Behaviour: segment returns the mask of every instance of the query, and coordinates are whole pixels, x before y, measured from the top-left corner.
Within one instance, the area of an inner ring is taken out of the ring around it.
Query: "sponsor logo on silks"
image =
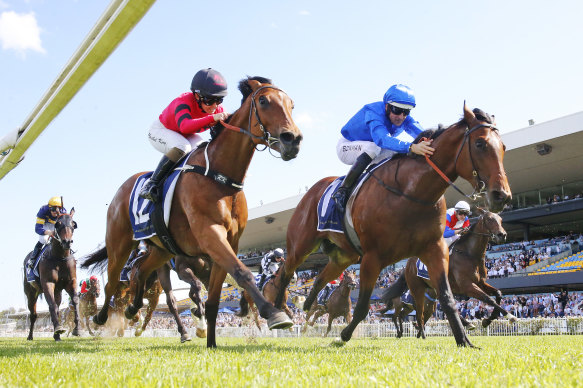
[[[342,148],[343,152],[354,151],[361,151],[362,149],[362,145],[343,145]]]

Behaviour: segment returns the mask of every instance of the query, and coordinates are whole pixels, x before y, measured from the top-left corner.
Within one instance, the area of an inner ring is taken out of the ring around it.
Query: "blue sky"
[[[286,163],[264,152],[255,154],[244,186],[250,208],[298,194],[324,176],[345,174],[347,167],[337,160],[335,148],[341,126],[364,104],[380,100],[390,84],[403,83],[415,89],[418,105],[412,114],[424,127],[453,123],[461,117],[463,101],[495,115],[502,133],[526,127],[530,118],[539,123],[582,110],[583,64],[581,49],[583,3],[576,1],[549,2],[537,1],[418,1],[413,8],[410,2],[381,1],[363,2],[323,1],[240,1],[208,2],[168,0],[157,2],[119,47],[35,142],[20,165],[0,181],[2,204],[12,212],[0,226],[0,241],[2,248],[0,279],[0,309],[25,306],[20,268],[24,257],[38,240],[33,229],[37,210],[53,196],[64,195],[66,207],[76,206],[78,227],[75,237],[76,257],[86,254],[104,240],[107,205],[122,182],[135,172],[154,169],[161,155],[148,144],[145,130],[173,98],[189,89],[191,77],[201,68],[212,67],[221,71],[229,83],[230,93],[223,104],[228,112],[237,109],[241,99],[235,85],[248,74],[269,77],[295,100],[294,117],[306,138],[297,159]],[[26,1],[0,0],[0,136],[21,125],[110,3],[96,0]]]

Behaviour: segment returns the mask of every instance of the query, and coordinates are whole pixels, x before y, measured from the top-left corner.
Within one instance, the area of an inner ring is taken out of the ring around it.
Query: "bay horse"
[[[208,326],[207,347],[216,347],[215,328],[222,284],[228,273],[250,294],[258,307],[262,317],[266,318],[270,329],[288,328],[294,324],[287,315],[266,301],[255,285],[252,273],[237,257],[239,239],[247,223],[248,211],[242,184],[256,148],[262,147],[279,152],[282,160],[287,161],[296,157],[299,151],[302,135],[292,118],[293,102],[287,94],[272,84],[271,80],[261,77],[248,77],[239,82],[239,89],[243,95],[241,107],[230,116],[227,123],[221,123],[212,130],[213,138],[207,146],[198,149],[187,157],[187,163],[203,169],[208,176],[196,173],[182,173],[177,181],[173,198],[168,228],[180,250],[188,256],[208,255],[213,261],[205,310]],[[130,223],[129,198],[136,179],[144,173],[138,173],[129,178],[118,190],[108,207],[105,251],[108,258],[108,282],[105,287],[105,298],[110,298],[116,290],[120,273],[131,251],[137,246]],[[137,276],[137,291],[133,302],[124,312],[131,319],[143,305],[142,298],[146,279],[173,256],[164,246],[157,235],[147,241],[150,252],[140,266]],[[107,319],[107,303],[93,319],[98,324],[104,324]]]
[[[506,317],[512,322],[517,321],[514,316],[499,305],[503,294],[496,288],[487,283],[487,272],[485,266],[485,253],[490,239],[499,244],[505,241],[507,234],[502,225],[502,218],[497,214],[478,208],[477,212],[479,216],[478,221],[470,227],[469,231],[460,237],[451,247],[448,279],[453,294],[475,298],[493,307],[492,315],[482,321],[482,326],[486,327],[499,315]],[[425,293],[427,288],[436,288],[435,282],[417,276],[416,258],[409,258],[405,270],[401,275],[406,281],[408,287],[415,301],[416,306],[421,306],[417,310],[417,320],[419,336],[425,339],[423,314],[425,303]],[[389,298],[391,294],[390,288],[386,293]],[[495,296],[495,302],[489,295]]]
[[[79,315],[81,323],[84,324],[91,336],[95,336],[95,333],[91,330],[90,317],[97,313],[98,308],[97,303],[97,299],[100,295],[100,283],[98,278],[91,278],[88,285],[86,293],[81,293],[79,296]],[[63,313],[63,318],[64,324],[67,328],[67,337],[74,329],[74,307],[71,302]]]
[[[240,317],[247,317],[250,308],[257,328],[261,329],[258,318],[258,313],[253,300],[248,293],[243,290],[241,291],[240,306],[240,310],[236,315]],[[266,300],[273,304],[275,302],[279,288],[279,284],[280,278],[276,277],[283,265],[280,265],[274,276],[267,280],[263,286],[262,293]],[[289,292],[286,288],[284,295],[283,302],[278,308],[285,312],[290,319],[293,319],[293,314],[287,305],[287,301],[289,298]],[[297,278],[296,274],[293,275]]]
[[[325,304],[323,305],[317,303],[313,303],[306,316],[306,321],[302,331],[304,334],[307,330],[308,326],[313,326],[318,318],[324,314],[328,314],[328,324],[326,333],[324,335],[325,338],[330,331],[333,320],[338,317],[343,317],[348,325],[352,320],[352,302],[350,298],[350,292],[356,288],[356,284],[355,275],[351,272],[345,270],[345,274],[338,287],[333,290]],[[310,323],[310,317],[312,320]]]
[[[435,280],[441,305],[448,319],[458,346],[473,346],[463,329],[447,279],[449,255],[444,236],[446,204],[443,196],[447,188],[460,176],[472,184],[476,191],[485,192],[488,205],[492,211],[500,211],[512,197],[503,165],[504,145],[491,117],[479,109],[469,110],[464,103],[463,118],[451,126],[434,131],[424,131],[416,140],[429,135],[435,151],[431,159],[400,154],[378,167],[369,179],[363,183],[353,202],[352,221],[363,252],[360,265],[360,291],[352,322],[341,333],[340,344],[350,340],[356,327],[368,314],[371,295],[380,272],[385,267],[407,257],[418,257],[427,265],[430,277]],[[313,252],[321,246],[331,260],[318,276],[304,306],[304,310],[309,310],[319,291],[351,264],[358,264],[360,254],[343,233],[316,230],[318,202],[326,189],[337,177],[328,177],[317,182],[302,198],[291,217],[287,232],[287,257],[282,273],[282,286],[286,286],[293,272]],[[280,288],[276,305],[280,304],[284,288]],[[436,172],[440,168],[443,176]]]
[[[54,331],[53,338],[57,341],[61,340],[60,335],[66,331],[59,322],[59,308],[62,296],[62,291],[65,290],[70,296],[74,310],[74,328],[72,334],[79,337],[79,314],[76,278],[76,261],[71,249],[74,231],[77,227],[77,223],[73,219],[74,210],[69,214],[63,214],[58,217],[54,225],[54,231],[47,249],[43,249],[38,265],[38,271],[40,279],[40,284],[27,282],[26,275],[26,264],[32,252],[27,255],[24,262],[24,278],[23,285],[25,294],[27,298],[30,315],[30,328],[27,340],[33,340],[33,329],[37,317],[36,306],[39,295],[43,294],[48,305]]]
[[[410,307],[404,304],[401,300],[402,293],[393,297],[389,296],[383,301],[386,305],[386,308],[379,312],[384,315],[389,309],[394,308],[394,312],[390,315],[397,332],[397,338],[401,338],[404,332],[403,327],[403,323],[406,317],[415,309],[416,311],[416,300],[414,306]],[[437,297],[434,289],[427,289],[428,294],[424,300],[425,305],[423,311],[423,322],[426,323],[431,317],[435,311],[436,305],[435,301]],[[404,277],[398,279],[385,293],[392,287],[400,282],[404,283],[405,287],[407,287]],[[417,322],[418,338],[421,334],[418,323]],[[465,326],[463,317],[460,318]]]

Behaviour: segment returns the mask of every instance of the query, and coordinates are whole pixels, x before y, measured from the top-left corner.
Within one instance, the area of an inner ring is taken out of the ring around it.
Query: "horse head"
[[[239,89],[243,95],[243,105],[247,99],[249,106],[248,131],[252,133],[255,144],[263,144],[280,153],[282,160],[287,161],[297,157],[303,136],[301,132],[294,122],[292,117],[293,101],[285,92],[273,85],[271,80],[261,77],[249,77],[239,82]]]
[[[100,284],[99,279],[95,276],[93,276],[90,278],[90,282],[88,292],[92,293],[97,299],[100,295]]]
[[[55,223],[54,230],[54,239],[60,244],[62,248],[66,251],[70,250],[73,240],[74,229],[77,229],[77,224],[72,218],[71,214],[61,214]]]
[[[488,207],[491,211],[498,212],[502,210],[506,204],[511,201],[511,192],[503,165],[503,159],[505,151],[505,147],[496,127],[493,117],[479,109],[469,110],[464,102],[464,121],[467,126],[462,144],[456,157],[456,172],[473,185],[476,190],[485,190]]]
[[[506,240],[507,234],[505,230],[502,225],[502,218],[498,214],[487,211],[478,207],[476,212],[481,216],[476,227],[477,228],[476,232],[480,232],[488,234],[492,240],[498,244],[502,243]]]
[[[349,271],[344,271],[344,276],[340,284],[342,286],[348,287],[349,289],[353,290],[356,288],[357,284],[355,274]]]

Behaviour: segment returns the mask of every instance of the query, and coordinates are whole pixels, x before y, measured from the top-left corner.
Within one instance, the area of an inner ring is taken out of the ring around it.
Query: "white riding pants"
[[[155,149],[166,155],[172,148],[177,148],[186,153],[187,153],[194,149],[205,140],[202,137],[196,133],[185,136],[177,132],[167,129],[157,118],[148,130],[147,134],[150,142]]]
[[[350,141],[341,136],[337,144],[337,155],[342,162],[349,165],[353,165],[358,157],[360,155],[364,152],[368,154],[371,158],[373,164],[383,159],[392,157],[396,152],[387,149],[383,149],[371,141]]]

